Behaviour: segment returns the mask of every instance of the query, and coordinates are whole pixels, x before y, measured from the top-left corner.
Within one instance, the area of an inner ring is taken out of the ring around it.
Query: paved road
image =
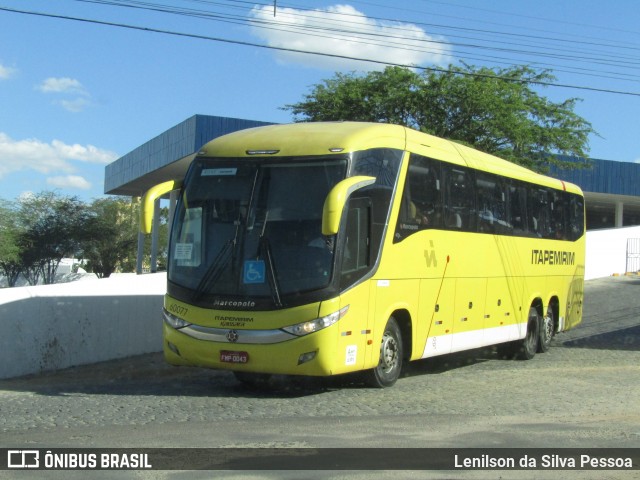
[[[550,351],[527,362],[499,360],[491,349],[413,363],[405,376],[392,389],[370,389],[345,379],[323,381],[276,378],[276,389],[255,392],[238,384],[230,373],[166,366],[158,353],[45,375],[0,381],[0,447],[355,447],[637,447],[640,443],[640,277],[614,277],[586,282],[585,317],[581,327],[556,337]],[[319,477],[308,477],[295,472],[282,472],[275,476],[265,473],[248,475],[227,473],[216,478],[372,478],[363,472],[337,472]],[[456,473],[445,478],[497,478],[496,472],[473,472]],[[622,472],[581,472],[579,478],[623,478]],[[204,472],[169,473],[164,478],[212,478]],[[159,473],[138,472],[125,478],[155,478]],[[560,478],[557,472],[536,472],[535,478]],[[426,472],[403,472],[402,477],[425,478]],[[534,478],[512,472],[502,478]],[[113,478],[113,473],[103,476],[93,471],[91,478]],[[442,478],[441,473],[433,473],[431,478]],[[392,471],[386,478],[396,478]]]

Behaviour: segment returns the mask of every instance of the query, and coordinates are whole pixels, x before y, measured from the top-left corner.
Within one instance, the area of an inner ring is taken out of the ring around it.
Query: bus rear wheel
[[[541,319],[540,326],[539,341],[538,348],[538,352],[543,353],[548,351],[550,347],[551,342],[555,333],[555,318],[553,309],[550,304],[547,309],[546,315]]]
[[[368,384],[377,388],[383,388],[393,386],[401,374],[403,363],[403,344],[400,329],[395,318],[391,317],[386,324],[380,347],[380,357],[378,367],[366,372],[366,379]]]
[[[540,327],[541,321],[537,309],[531,306],[528,317],[526,335],[524,339],[497,345],[498,358],[511,359],[528,360],[533,358],[539,347]]]
[[[517,346],[515,358],[521,360],[529,360],[533,358],[537,352],[539,341],[539,336],[541,320],[538,311],[535,307],[531,307],[529,311],[527,326],[527,330],[525,338],[520,341],[516,344]]]

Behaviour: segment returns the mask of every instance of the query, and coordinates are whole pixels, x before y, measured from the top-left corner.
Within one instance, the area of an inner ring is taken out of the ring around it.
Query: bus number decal
[[[200,176],[235,176],[237,173],[237,168],[214,168],[210,169],[203,169]]]
[[[357,352],[357,345],[348,345],[346,348],[346,352],[345,365],[354,365],[356,364]]]
[[[181,306],[177,304],[174,303],[170,305],[169,306],[168,310],[172,313],[182,316],[186,315],[188,311],[188,308]]]

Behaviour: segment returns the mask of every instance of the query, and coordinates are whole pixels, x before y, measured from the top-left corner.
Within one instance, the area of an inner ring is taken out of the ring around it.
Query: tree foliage
[[[88,208],[89,217],[85,228],[88,234],[81,244],[82,256],[86,261],[86,268],[101,278],[107,278],[125,263],[129,262],[137,243],[137,208],[130,201],[114,198],[95,199]]]
[[[139,204],[118,198],[95,199],[91,204],[84,203],[76,197],[61,196],[53,192],[43,192],[35,195],[27,195],[13,202],[0,201],[0,276],[4,276],[9,286],[14,287],[21,274],[30,285],[54,283],[61,258],[70,257],[80,259],[86,269],[101,278],[107,277],[116,271],[134,271],[136,263],[136,251]],[[160,240],[160,249],[166,249],[166,209],[163,210]],[[146,240],[145,251],[150,251],[150,240]]]
[[[41,278],[44,284],[54,283],[57,270],[61,260],[66,256],[73,256],[77,253],[82,238],[85,233],[83,226],[86,221],[86,211],[82,202],[76,197],[59,196],[53,192],[43,192],[38,194],[25,196],[20,199],[17,214],[17,220],[21,229],[18,239],[18,245],[21,251],[23,273],[30,284],[35,285]]]
[[[399,124],[467,145],[539,171],[545,171],[551,163],[567,167],[577,167],[582,163],[564,161],[550,154],[558,154],[584,158],[588,151],[588,136],[595,132],[590,124],[573,111],[579,99],[572,98],[556,103],[536,92],[532,87],[553,81],[554,77],[549,70],[538,71],[524,65],[500,69],[464,65],[459,67],[453,66],[446,71],[426,71],[419,73],[402,67],[388,67],[383,71],[371,72],[363,75],[337,73],[334,77],[314,86],[301,102],[285,106],[285,110],[292,112],[296,121],[361,121]]]
[[[18,244],[21,231],[18,225],[15,209],[11,203],[3,201],[0,205],[0,274],[6,278],[9,286],[14,287],[22,270],[21,255],[21,250]]]

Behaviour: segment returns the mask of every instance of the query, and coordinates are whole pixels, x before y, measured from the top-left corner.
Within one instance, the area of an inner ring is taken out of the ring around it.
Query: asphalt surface
[[[166,366],[158,353],[47,374],[0,381],[0,448],[220,447],[279,448],[361,447],[382,448],[420,447],[537,448],[640,448],[640,277],[614,277],[586,282],[584,321],[578,328],[555,337],[550,351],[529,361],[501,361],[491,348],[412,363],[394,388],[380,390],[365,387],[352,378],[304,379],[277,377],[269,389],[255,390],[239,384],[229,372]],[[277,472],[90,472],[90,478],[398,478],[640,478],[640,471],[568,471],[502,472],[498,471],[410,472]],[[2,478],[62,478],[79,472],[1,472]]]

